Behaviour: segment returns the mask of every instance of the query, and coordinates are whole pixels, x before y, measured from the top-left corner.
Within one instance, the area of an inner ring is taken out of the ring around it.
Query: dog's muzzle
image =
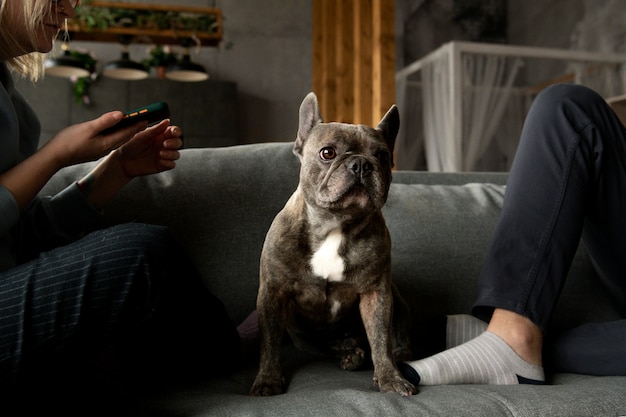
[[[357,157],[359,158],[353,158],[346,162],[346,166],[349,172],[353,174],[357,178],[362,180],[367,177],[370,176],[374,169],[373,164],[365,158]]]

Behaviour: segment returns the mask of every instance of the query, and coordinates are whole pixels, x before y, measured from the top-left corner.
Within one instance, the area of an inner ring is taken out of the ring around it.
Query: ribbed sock
[[[463,344],[422,360],[400,363],[399,368],[406,379],[415,385],[483,384],[503,385],[522,384],[542,384],[545,379],[543,368],[526,362],[514,352],[512,348],[498,336],[490,332],[484,332],[479,336]]]
[[[487,328],[487,323],[473,316],[465,314],[461,314],[457,315],[447,315],[446,334],[446,350],[455,347],[471,340],[483,333]]]

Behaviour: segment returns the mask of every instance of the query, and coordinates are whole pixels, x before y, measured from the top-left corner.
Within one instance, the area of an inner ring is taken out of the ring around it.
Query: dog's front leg
[[[260,335],[260,359],[259,370],[250,392],[253,396],[268,396],[281,394],[285,392],[285,382],[282,372],[280,361],[281,352],[280,348],[286,325],[288,310],[288,301],[280,289],[271,282],[262,282],[260,286],[257,301],[257,307]]]
[[[393,309],[393,299],[390,286],[381,284],[380,288],[361,294],[359,306],[361,315],[371,349],[374,368],[374,383],[379,386],[380,392],[397,392],[405,396],[411,395],[417,392],[416,388],[409,382],[402,377],[393,360],[391,337],[391,321]]]

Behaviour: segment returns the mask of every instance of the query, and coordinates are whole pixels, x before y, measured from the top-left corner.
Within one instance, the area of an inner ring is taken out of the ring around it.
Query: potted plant
[[[148,52],[149,53],[149,57],[142,61],[143,65],[149,70],[151,68],[155,68],[159,79],[165,78],[165,73],[168,66],[175,64],[178,60],[175,54],[172,53],[169,46],[154,45]]]
[[[82,77],[78,78],[74,77],[70,79],[72,86],[74,100],[76,103],[80,103],[87,105],[91,104],[91,99],[89,94],[90,86],[96,79],[97,75],[96,70],[97,60],[91,52],[84,50],[70,50],[69,52],[70,56],[79,61],[83,64],[84,68],[90,72],[89,76]]]

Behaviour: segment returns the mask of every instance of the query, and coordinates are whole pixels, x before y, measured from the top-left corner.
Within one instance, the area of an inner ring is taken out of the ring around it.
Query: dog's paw
[[[345,337],[331,342],[330,347],[333,351],[341,353],[354,350],[356,348],[362,345],[362,339],[357,337],[350,337],[349,335],[345,335]]]
[[[283,377],[273,378],[261,378],[257,377],[250,391],[250,395],[255,396],[272,396],[282,394],[286,391],[286,386],[285,381]]]
[[[418,393],[418,389],[412,384],[405,379],[400,375],[395,375],[391,377],[374,378],[374,384],[379,386],[380,392],[396,392],[404,396],[410,396]]]
[[[342,369],[351,371],[359,369],[363,364],[365,360],[365,351],[358,347],[356,347],[350,351],[345,352],[340,361],[340,366]]]

